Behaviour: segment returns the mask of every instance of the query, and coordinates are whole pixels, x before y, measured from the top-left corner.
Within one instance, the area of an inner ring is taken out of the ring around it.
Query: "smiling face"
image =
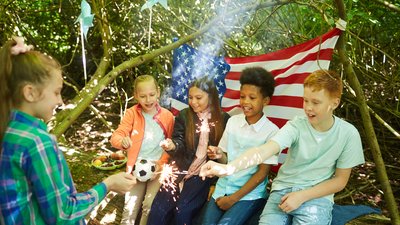
[[[196,87],[191,87],[188,94],[189,96],[189,104],[195,113],[202,112],[205,110],[209,107],[209,94],[206,92]]]
[[[160,97],[160,93],[158,88],[152,80],[146,80],[148,81],[143,81],[138,83],[135,89],[134,97],[142,107],[143,111],[152,115],[156,113],[156,107],[158,103],[158,98]]]
[[[324,88],[318,91],[310,87],[305,87],[304,90],[303,103],[303,107],[308,120],[313,127],[315,129],[322,132],[330,129],[334,122],[333,117],[333,110],[339,105],[340,99],[330,96]]]
[[[249,124],[253,124],[257,122],[263,115],[263,107],[269,103],[269,97],[263,97],[260,87],[253,85],[247,84],[245,84],[241,86],[240,91],[240,105],[246,117],[246,119]]]

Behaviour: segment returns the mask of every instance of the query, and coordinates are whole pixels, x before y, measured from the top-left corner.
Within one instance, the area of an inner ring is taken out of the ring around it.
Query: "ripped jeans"
[[[301,188],[285,188],[287,189],[277,190],[271,192],[266,205],[260,217],[259,225],[298,225],[302,224],[313,225],[328,225],[331,223],[332,215],[333,202],[332,202],[326,198],[321,198],[313,199],[303,203],[299,208],[288,213],[283,212],[278,206],[280,203],[283,196],[288,193],[301,190]]]

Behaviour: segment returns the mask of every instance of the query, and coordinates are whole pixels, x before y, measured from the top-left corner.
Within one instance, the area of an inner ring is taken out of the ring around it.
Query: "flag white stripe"
[[[269,105],[265,107],[264,107],[263,111],[267,117],[270,117],[283,119],[290,120],[294,118],[296,116],[301,116],[305,115],[304,110],[301,108],[289,107],[281,106]]]
[[[180,101],[173,98],[171,98],[171,106],[174,106],[172,107],[179,111],[183,109],[188,107],[188,105]]]

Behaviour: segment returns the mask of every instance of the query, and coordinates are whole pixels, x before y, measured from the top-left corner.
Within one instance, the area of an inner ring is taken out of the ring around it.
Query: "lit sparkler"
[[[170,191],[172,194],[176,192],[177,185],[176,182],[177,179],[179,174],[186,174],[189,172],[185,171],[179,171],[177,167],[176,168],[175,163],[174,161],[170,164],[164,164],[164,165],[161,171],[157,173],[160,173],[159,182],[161,183],[162,189],[163,187],[166,191]]]

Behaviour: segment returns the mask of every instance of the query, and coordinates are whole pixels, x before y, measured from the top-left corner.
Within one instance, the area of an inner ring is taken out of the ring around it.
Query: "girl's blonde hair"
[[[22,88],[27,84],[32,84],[40,86],[44,84],[50,77],[52,72],[56,70],[61,71],[61,67],[58,61],[49,56],[37,51],[29,51],[15,55],[11,54],[11,48],[17,44],[16,40],[7,41],[0,50],[0,97],[1,101],[0,118],[0,141],[2,141],[7,127],[8,125],[12,108],[17,107],[22,103],[23,99]]]
[[[135,93],[135,89],[136,91],[138,85],[141,83],[147,82],[151,81],[154,82],[155,85],[158,91],[159,88],[157,80],[152,76],[150,75],[141,75],[137,77],[136,77],[133,84],[133,93]]]

